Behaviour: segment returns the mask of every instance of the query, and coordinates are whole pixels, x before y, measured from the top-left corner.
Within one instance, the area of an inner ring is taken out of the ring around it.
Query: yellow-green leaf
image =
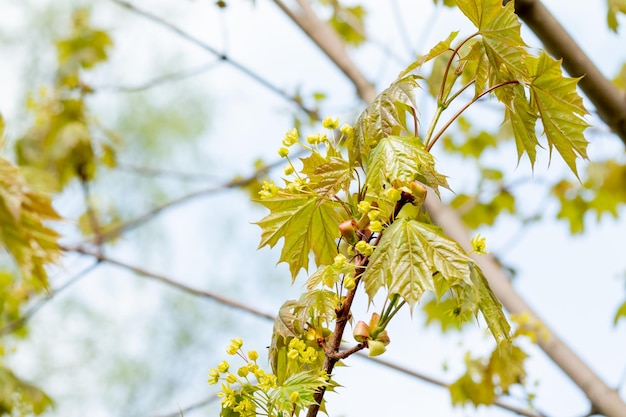
[[[525,44],[520,35],[520,23],[514,11],[513,2],[509,2],[503,8],[501,0],[457,0],[457,6],[479,30],[484,46],[486,54],[493,69],[504,77],[508,75],[523,76],[527,73],[523,60]]]
[[[446,177],[438,173],[435,169],[434,157],[425,149],[423,144],[418,138],[409,136],[389,136],[381,139],[377,145],[370,154],[366,168],[368,185],[373,193],[381,192],[387,184],[396,181],[407,183],[416,179],[437,191],[439,186],[448,187]]]
[[[455,39],[459,32],[454,30],[445,40],[439,42],[425,55],[420,57],[399,74],[398,78],[402,78],[425,63],[429,61],[450,50],[452,41]]]
[[[405,121],[405,113],[407,108],[412,108],[417,113],[417,106],[415,102],[414,91],[418,86],[417,81],[419,77],[415,75],[409,75],[393,82],[389,87],[379,94],[360,116],[355,126],[353,139],[347,144],[351,165],[358,165],[367,159],[371,148],[375,147],[380,140],[391,135],[398,135],[408,130]]]
[[[283,195],[257,201],[270,210],[269,214],[257,223],[262,229],[262,236],[259,248],[266,246],[274,247],[280,239],[284,238],[283,248],[279,262],[288,262],[293,280],[301,269],[308,269],[309,254],[312,250],[317,265],[332,264],[334,258],[337,254],[336,241],[340,236],[338,225],[347,217],[341,205],[337,202],[321,198],[315,195],[300,194],[291,196]]]
[[[490,288],[488,283],[478,265],[470,264],[472,286],[472,290],[476,292],[478,299],[476,303],[498,345],[505,344],[502,348],[507,348],[507,345],[510,340],[510,326],[503,312],[501,304]]]
[[[626,14],[626,0],[607,0],[607,4],[608,8],[607,13],[607,22],[608,26],[613,32],[617,32],[618,27],[619,23],[617,19],[617,13],[621,13]]]
[[[536,148],[539,144],[536,134],[535,127],[538,116],[531,106],[526,96],[525,91],[523,86],[519,84],[504,86],[503,91],[510,93],[510,99],[505,102],[505,119],[510,120],[515,140],[519,161],[524,153],[527,153],[532,167],[536,159]]]
[[[371,257],[367,268],[362,278],[365,289],[371,300],[381,287],[386,287],[389,294],[399,294],[412,308],[418,302],[425,290],[439,296],[441,284],[435,280],[444,279],[447,283],[446,288],[463,283],[471,284],[468,264],[470,260],[457,243],[443,235],[440,229],[434,226],[414,220],[399,219],[386,229],[382,238]]]
[[[584,137],[583,132],[589,125],[583,118],[587,113],[581,98],[577,93],[576,88],[579,78],[564,77],[561,70],[561,62],[550,57],[543,52],[539,57],[528,57],[526,62],[533,79],[530,85],[530,90],[532,95],[531,102],[538,113],[543,125],[545,134],[551,151],[554,146],[572,171],[578,176],[576,161],[576,157],[587,159],[586,149],[588,142]]]
[[[618,321],[622,318],[626,318],[626,302],[624,302],[618,309],[614,318],[614,325],[617,325]]]

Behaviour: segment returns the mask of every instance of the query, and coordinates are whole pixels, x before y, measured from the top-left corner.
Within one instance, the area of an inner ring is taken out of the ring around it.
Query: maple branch
[[[242,64],[232,59],[227,55],[217,50],[217,49],[186,32],[175,25],[156,15],[139,8],[128,2],[123,0],[110,0],[110,1],[158,24],[213,55],[223,61],[227,63],[256,82],[295,105],[306,113],[312,118],[318,120],[319,116],[317,111],[306,107],[302,102],[302,100],[287,93],[268,80]]]
[[[122,171],[131,172],[143,176],[151,177],[152,178],[156,176],[174,178],[182,181],[199,182],[206,182],[210,180],[215,180],[215,176],[206,174],[183,172],[159,168],[155,168],[138,166],[122,162],[117,162],[115,168]]]
[[[274,0],[274,3],[296,24],[348,78],[356,88],[358,96],[363,100],[370,103],[376,96],[376,88],[364,75],[348,55],[343,42],[332,28],[318,18],[307,0],[296,0],[300,7],[299,11],[295,12],[288,7],[280,0]]]
[[[103,242],[116,238],[122,234],[139,226],[155,217],[162,212],[200,197],[202,197],[229,189],[241,187],[248,185],[270,170],[284,163],[283,158],[272,163],[259,168],[250,176],[238,179],[234,179],[217,186],[213,186],[190,193],[175,199],[156,207],[129,221],[107,230],[100,235],[100,240]]]
[[[572,77],[582,77],[578,85],[597,109],[599,116],[622,141],[626,145],[626,92],[620,90],[604,76],[600,70],[565,29],[539,0],[516,0],[514,5],[516,13],[538,37],[548,51],[556,58],[563,58],[563,66]],[[504,0],[505,5],[511,0]]]
[[[142,276],[155,280],[183,291],[189,294],[203,298],[210,299],[224,305],[273,321],[276,318],[272,315],[261,311],[233,299],[208,291],[195,288],[182,283],[167,277],[127,263],[123,261],[90,250],[80,246],[74,247],[62,247],[63,250],[90,256],[95,258],[102,262],[117,266],[135,273]]]
[[[408,369],[405,367],[377,357],[371,357],[363,352],[359,352],[355,355],[358,357],[396,371],[409,376],[416,378],[434,385],[442,387],[447,389],[450,385],[440,380],[416,371]],[[547,417],[543,413],[527,410],[507,404],[498,398],[492,405],[519,415],[529,417]]]
[[[105,85],[92,87],[97,91],[102,91],[126,93],[131,93],[140,92],[169,83],[182,80],[191,77],[204,73],[214,68],[224,61],[220,58],[219,60],[204,65],[197,68],[157,77],[147,81],[142,84],[134,86],[127,86]]]
[[[609,387],[559,338],[549,329],[551,337],[547,341],[543,341],[538,344],[557,366],[558,366],[577,384],[594,405],[609,417],[626,417],[626,405],[616,392]],[[358,93],[362,100],[368,103],[372,101],[376,94],[371,84],[363,85],[365,77],[348,56],[340,39],[336,36],[325,36],[331,29],[318,19],[304,0],[297,1],[305,11],[297,15],[288,9],[281,7],[323,51],[334,62],[341,62],[343,67],[338,66],[350,79],[356,87]],[[515,290],[494,258],[490,256],[483,256],[477,261],[494,292],[509,312],[518,314],[522,312],[527,312],[536,317],[536,315]],[[447,235],[454,239],[467,250],[471,248],[469,234],[459,215],[430,194],[425,204],[435,223],[441,226]],[[612,124],[626,135],[626,126],[624,122],[626,102],[613,86],[607,87],[603,76],[594,76],[591,70],[584,71],[600,86],[606,86],[601,90],[612,100],[605,105],[596,104],[604,115],[611,108],[618,111],[618,117]],[[516,5],[521,11],[525,5],[527,14],[534,8],[530,7],[533,3],[536,15],[539,2],[535,0],[517,0]],[[567,46],[573,50],[581,50],[576,44]],[[346,72],[344,68],[351,68]],[[275,0],[277,4],[282,2]]]

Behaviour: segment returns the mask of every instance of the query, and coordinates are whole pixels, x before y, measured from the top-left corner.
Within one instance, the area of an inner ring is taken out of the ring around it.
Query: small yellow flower
[[[298,350],[294,349],[290,349],[288,353],[288,358],[292,360],[297,360],[295,359],[299,358],[299,354]]]
[[[284,174],[288,176],[294,173],[294,169],[292,165],[286,165],[283,170]]]
[[[377,220],[380,215],[380,211],[376,209],[372,210],[370,210],[367,214],[371,222],[372,221]]]
[[[383,226],[381,222],[377,220],[371,222],[370,223],[369,227],[371,231],[377,233],[377,232],[381,232],[383,230]]]
[[[347,124],[343,124],[340,130],[342,134],[349,138],[353,135],[353,127]]]
[[[219,379],[220,372],[216,369],[212,368],[214,369],[210,369],[209,373],[209,377],[208,382],[210,385],[214,385],[218,383]]]
[[[281,147],[278,151],[279,156],[283,157],[283,158],[288,156],[289,154],[289,149],[285,147]]]
[[[358,211],[362,214],[368,213],[371,209],[371,205],[370,202],[363,200],[358,203]]]
[[[298,391],[295,391],[290,394],[290,401],[293,403],[295,403],[299,401],[300,399],[300,395]]]
[[[282,142],[285,147],[289,147],[295,144],[296,143],[299,136],[297,129],[293,128],[286,133],[284,138]]]
[[[233,384],[237,382],[237,379],[235,375],[233,374],[228,374],[226,377],[226,382],[230,384]]]
[[[237,372],[238,376],[244,378],[248,375],[249,371],[248,367],[247,366],[243,366],[239,368]]]
[[[218,365],[217,370],[221,373],[226,373],[229,369],[230,366],[228,362],[227,361],[223,361]]]
[[[476,235],[476,236],[471,239],[471,245],[473,249],[474,252],[480,255],[488,254],[489,253],[486,249],[486,239],[479,234]]]
[[[337,128],[339,124],[339,119],[337,118],[327,117],[323,119],[322,123],[325,128],[333,130]]]
[[[235,355],[240,348],[242,347],[243,343],[242,339],[240,338],[234,338],[236,339],[232,339],[230,344],[227,348],[226,350],[227,354],[231,355]]]
[[[366,242],[364,241],[360,241],[355,245],[355,249],[363,255],[365,256],[369,256],[373,253],[374,247]]]
[[[336,267],[340,267],[344,265],[345,264],[347,259],[346,258],[343,254],[338,254],[334,259],[334,264]]]
[[[356,283],[355,278],[351,276],[348,276],[344,278],[343,283],[343,287],[348,290],[350,291],[354,289],[356,287]]]
[[[253,361],[255,361],[257,360],[259,356],[256,350],[250,350],[248,353],[248,358]]]
[[[318,144],[322,141],[321,140],[320,134],[309,134],[311,135],[307,135],[306,140],[309,144],[313,145]]]
[[[267,199],[276,196],[279,190],[278,186],[273,182],[275,181],[264,181],[261,189],[258,193],[261,199]]]

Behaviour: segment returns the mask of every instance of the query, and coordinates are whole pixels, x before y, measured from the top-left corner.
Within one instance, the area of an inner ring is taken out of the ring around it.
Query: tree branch
[[[228,298],[215,293],[195,288],[164,276],[110,257],[87,249],[79,246],[80,247],[62,247],[63,250],[74,252],[94,257],[100,261],[126,269],[140,275],[163,283],[181,290],[192,295],[213,300],[219,303],[251,314],[260,317],[273,321],[276,318],[272,315],[261,311],[233,299]]]
[[[274,2],[292,21],[298,25],[301,29],[348,78],[355,86],[359,97],[367,102],[371,102],[376,96],[376,90],[373,84],[369,82],[365,76],[351,59],[348,54],[342,41],[336,33],[324,22],[320,20],[311,8],[310,3],[306,0],[296,0],[301,9],[297,12],[293,11],[280,0],[274,0]]]
[[[152,209],[145,213],[129,221],[112,228],[104,232],[100,236],[100,240],[104,242],[118,237],[123,233],[133,229],[152,219],[164,211],[190,201],[196,198],[202,197],[228,189],[236,188],[246,186],[254,181],[274,167],[284,164],[284,160],[280,159],[272,163],[259,168],[251,175],[247,177],[228,181],[220,185],[210,187],[193,192],[170,201]]]
[[[180,36],[182,38],[192,43],[222,60],[269,90],[291,102],[308,114],[312,118],[319,119],[318,111],[307,108],[299,98],[290,95],[269,81],[242,64],[233,60],[227,55],[221,52],[204,42],[194,37],[180,28],[153,14],[137,7],[130,3],[123,0],[110,0],[113,2],[164,27]]]
[[[563,59],[563,66],[572,77],[583,77],[578,84],[596,108],[600,117],[626,145],[626,92],[621,91],[605,77],[599,69],[585,53],[571,36],[539,0],[515,0],[515,12],[539,38],[545,47],[554,57]],[[511,0],[504,0],[505,5]]]
[[[538,343],[544,351],[579,387],[594,405],[606,415],[612,417],[626,417],[626,405],[616,392],[609,387],[560,339],[549,329],[550,334],[548,341]],[[372,84],[364,84],[365,77],[347,55],[340,39],[336,36],[326,35],[332,30],[317,18],[305,0],[297,0],[304,12],[297,15],[283,5],[281,7],[302,29],[337,65],[350,79],[356,87],[361,98],[366,102],[371,102],[376,95]],[[514,289],[504,273],[493,257],[485,256],[477,260],[494,292],[510,313],[527,312],[536,317],[536,315]],[[459,215],[452,209],[444,205],[430,193],[426,202],[426,206],[434,221],[443,228],[446,234],[458,242],[466,249],[471,248],[469,234]],[[587,58],[591,66],[584,66],[585,71],[595,82],[606,96],[598,94],[593,100],[598,100],[598,107],[601,114],[617,111],[618,117],[608,120],[626,136],[626,101],[619,95],[614,87],[608,88],[605,78],[597,71],[598,75],[594,75],[591,70],[596,69]],[[534,14],[540,9],[536,0],[517,0],[516,7],[530,7],[534,4]],[[568,44],[566,48],[581,50],[577,46]],[[603,106],[601,100],[611,100]],[[278,0],[274,0],[278,5],[283,4]],[[550,30],[556,30],[552,25]]]

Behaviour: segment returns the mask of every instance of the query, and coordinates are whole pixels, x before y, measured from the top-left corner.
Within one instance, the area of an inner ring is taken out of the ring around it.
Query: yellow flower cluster
[[[241,416],[250,417],[256,416],[256,411],[261,400],[254,395],[259,390],[266,393],[277,387],[277,379],[275,375],[266,373],[256,362],[259,356],[256,351],[251,350],[245,355],[241,349],[244,343],[240,338],[232,339],[226,351],[230,355],[238,355],[244,360],[245,364],[238,368],[236,375],[230,372],[230,364],[226,361],[221,361],[216,368],[210,369],[209,373],[208,384],[215,385],[222,379],[221,391],[217,395],[222,398],[222,407],[229,409],[237,413]],[[256,381],[249,379],[253,376]],[[233,385],[239,386],[233,389]]]

